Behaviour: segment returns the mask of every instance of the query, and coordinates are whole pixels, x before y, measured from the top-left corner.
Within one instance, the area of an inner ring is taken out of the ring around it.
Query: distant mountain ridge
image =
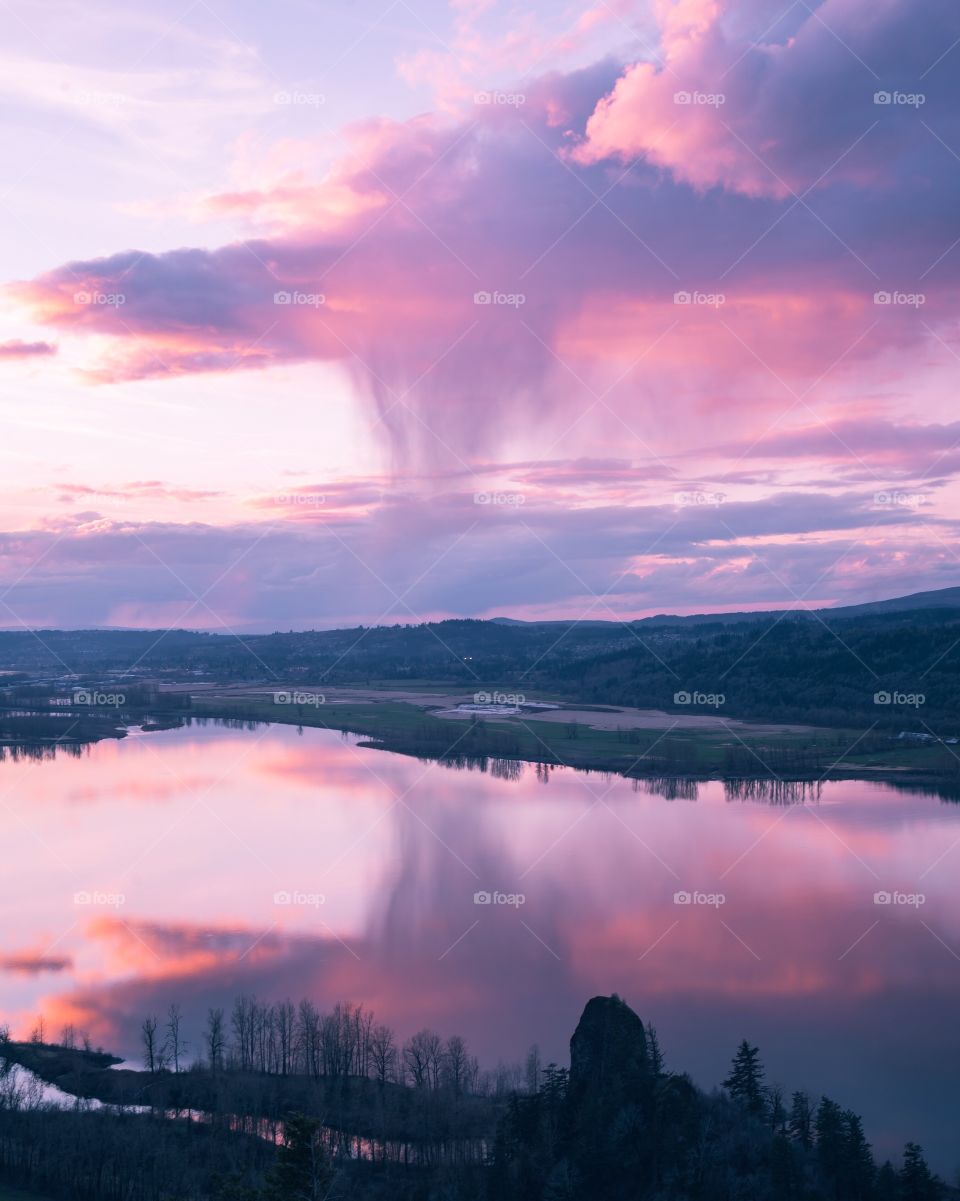
[[[420,623],[413,622],[367,627],[363,626],[241,634],[246,641],[278,638],[329,637],[359,630],[408,630],[431,626],[465,625],[525,629],[536,627],[571,627],[600,630],[628,626],[679,625],[757,621],[816,614],[822,618],[853,617],[887,613],[937,609],[960,609],[960,585],[852,605],[809,609],[773,609],[751,611],[711,612],[683,615],[666,613],[630,620],[579,618],[530,620],[504,616],[489,618],[451,618],[440,621]],[[34,638],[35,634],[81,635],[135,638],[148,634],[168,639],[199,639],[235,641],[238,636],[233,634],[187,628],[96,626],[78,628],[28,627],[21,625],[0,628],[0,637]]]
[[[960,609],[960,585],[941,589],[925,591],[898,597],[852,605],[809,609],[785,609],[692,614],[688,615],[660,614],[626,623],[641,626],[647,625],[726,623],[775,619],[790,613],[802,618],[807,613],[829,618],[857,616],[928,609]],[[497,624],[527,626],[531,625],[560,627],[572,624],[576,619],[529,621],[507,617],[496,617],[490,620]],[[576,624],[591,626],[615,626],[625,624],[615,620],[589,619]]]
[[[114,683],[125,694],[135,679],[183,684],[264,683],[282,690],[297,683],[321,693],[329,686],[359,684],[405,688],[441,683],[474,695],[502,692],[556,697],[588,704],[687,712],[695,697],[720,697],[725,715],[751,719],[930,733],[930,726],[954,738],[960,733],[960,586],[857,605],[829,609],[650,617],[638,622],[597,621],[525,622],[512,619],[450,619],[441,622],[238,636],[179,630],[0,631],[0,670],[8,708],[30,700],[22,688],[32,680],[64,689]]]

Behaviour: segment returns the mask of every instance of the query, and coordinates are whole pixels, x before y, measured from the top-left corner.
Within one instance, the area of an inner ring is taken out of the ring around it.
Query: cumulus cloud
[[[717,186],[752,197],[786,198],[808,189],[840,182],[867,188],[895,187],[906,164],[917,161],[917,146],[930,138],[918,119],[918,109],[954,131],[958,124],[956,71],[933,72],[945,49],[960,36],[960,13],[950,0],[938,0],[924,7],[924,21],[917,21],[915,8],[899,0],[827,0],[805,11],[799,27],[786,36],[778,20],[761,32],[771,13],[764,6],[752,22],[741,20],[748,7],[723,0],[657,0],[663,52],[661,61],[631,63],[592,115],[574,157],[580,162],[641,157],[669,170],[672,175],[704,190]]]
[[[225,632],[417,621],[446,616],[582,614],[608,619],[663,611],[666,599],[679,612],[744,606],[745,601],[787,608],[800,596],[816,604],[854,598],[864,576],[845,574],[851,563],[869,563],[872,576],[895,594],[907,563],[917,587],[953,583],[947,546],[955,525],[931,506],[877,505],[877,482],[832,493],[776,487],[754,497],[697,477],[649,480],[626,496],[622,469],[574,502],[570,495],[551,496],[553,481],[504,488],[505,503],[477,503],[473,493],[447,492],[429,497],[389,492],[358,510],[338,502],[270,508],[270,520],[228,525],[100,519],[0,535],[0,553],[11,579],[4,609],[29,625],[185,627]],[[917,535],[933,531],[941,549],[925,546]]]
[[[372,405],[377,429],[389,434],[398,462],[453,463],[500,450],[520,428],[561,432],[590,405],[598,422],[611,421],[610,409],[639,433],[666,407],[677,429],[753,428],[758,416],[823,377],[840,389],[845,369],[867,365],[885,379],[896,356],[912,354],[952,321],[957,269],[953,204],[960,173],[947,147],[960,142],[954,74],[934,60],[960,33],[960,13],[945,0],[935,0],[919,23],[905,0],[888,0],[865,21],[865,0],[828,0],[779,41],[760,39],[753,7],[706,0],[658,4],[663,60],[597,65],[529,81],[522,106],[490,104],[398,122],[379,118],[344,130],[347,150],[322,181],[287,180],[210,201],[251,219],[254,237],[213,250],[129,251],[63,266],[12,288],[36,318],[65,333],[107,335],[108,345],[88,368],[92,380],[113,381],[270,367],[285,362],[336,362]],[[874,104],[875,91],[916,88],[922,75],[926,105]],[[877,304],[875,292],[923,291],[922,305]],[[725,103],[676,103],[676,93],[715,95]]]

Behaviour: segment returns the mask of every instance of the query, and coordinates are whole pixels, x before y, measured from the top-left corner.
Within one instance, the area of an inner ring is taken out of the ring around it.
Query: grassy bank
[[[358,704],[284,705],[254,698],[194,698],[193,715],[298,725],[348,732],[368,739],[368,745],[410,755],[449,761],[516,760],[641,777],[671,775],[698,778],[818,779],[863,776],[949,788],[960,783],[960,760],[950,746],[899,743],[888,735],[853,729],[817,728],[775,731],[747,726],[665,730],[636,728],[597,729],[580,722],[543,721],[534,718],[453,720],[436,717],[417,705],[396,700]]]

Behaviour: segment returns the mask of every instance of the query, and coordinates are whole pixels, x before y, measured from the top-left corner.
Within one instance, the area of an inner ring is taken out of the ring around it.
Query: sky
[[[329,4],[162,0],[83,5],[73,0],[9,0],[0,68],[5,119],[0,135],[0,627],[184,626],[228,633],[496,616],[624,620],[649,614],[848,604],[960,583],[957,289],[960,282],[960,7],[948,0],[626,0],[568,4],[554,0],[335,0]]]

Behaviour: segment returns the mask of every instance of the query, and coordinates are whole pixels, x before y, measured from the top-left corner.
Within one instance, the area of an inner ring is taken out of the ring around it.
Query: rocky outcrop
[[[571,1041],[570,1091],[582,1096],[595,1092],[619,1100],[640,1100],[639,1091],[650,1085],[653,1072],[643,1023],[634,1011],[616,994],[610,997],[596,996],[587,1003]]]

